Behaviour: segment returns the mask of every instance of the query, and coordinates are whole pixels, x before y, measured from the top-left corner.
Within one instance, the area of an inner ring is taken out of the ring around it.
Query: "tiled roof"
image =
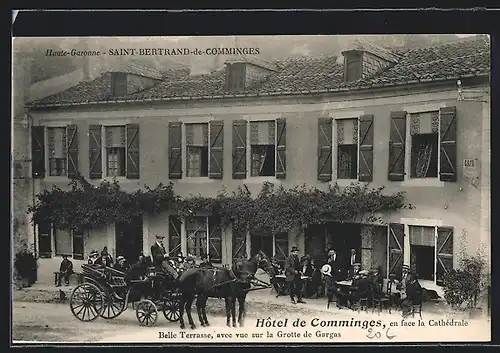
[[[399,57],[398,62],[372,76],[347,83],[343,81],[343,69],[334,56],[292,58],[270,63],[279,69],[275,72],[271,72],[261,80],[254,83],[243,92],[224,92],[224,70],[202,75],[188,75],[187,70],[168,70],[162,73],[164,77],[158,84],[148,89],[125,96],[119,101],[170,100],[197,99],[212,98],[319,93],[366,89],[377,87],[404,85],[425,82],[448,80],[478,76],[490,76],[490,51],[489,38],[485,36],[475,36],[440,45],[394,51],[395,56]],[[33,104],[37,106],[50,106],[82,104],[117,101],[110,97],[110,84],[105,74],[91,82],[83,82],[61,93],[50,96]]]

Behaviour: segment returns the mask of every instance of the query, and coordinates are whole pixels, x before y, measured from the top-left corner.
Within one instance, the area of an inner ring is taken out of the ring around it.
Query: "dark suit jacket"
[[[342,275],[342,263],[340,258],[338,254],[337,253],[335,260],[336,261],[331,260],[329,257],[328,262],[332,269],[331,273],[334,280],[337,281],[341,279]]]
[[[292,255],[289,255],[285,260],[285,272],[286,280],[287,282],[291,282],[295,280],[296,276],[300,276],[301,267],[299,258]],[[299,273],[296,272],[298,271]]]
[[[151,255],[153,259],[154,264],[157,265],[161,265],[164,259],[164,255],[166,254],[166,251],[164,246],[159,246],[158,243],[154,242],[156,243],[152,246],[151,247]]]

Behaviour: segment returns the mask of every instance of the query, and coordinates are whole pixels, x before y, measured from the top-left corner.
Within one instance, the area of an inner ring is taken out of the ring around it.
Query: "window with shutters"
[[[185,223],[186,237],[186,247],[187,253],[199,259],[203,256],[207,256],[212,263],[222,263],[222,234],[220,225],[214,217],[198,216],[187,218]]]
[[[208,177],[209,165],[209,123],[191,123],[189,124],[185,124],[186,148],[186,171],[187,177]]]
[[[457,122],[456,107],[444,107],[440,104],[432,104],[425,107],[395,112],[391,112],[391,135],[389,143],[389,181],[404,181],[409,184],[443,186],[443,182],[456,182],[457,178],[457,135]]]
[[[83,233],[79,231],[61,230],[54,229],[52,233],[54,240],[55,255],[58,256],[67,255],[72,257],[75,259],[84,260],[84,238]]]
[[[273,235],[265,233],[252,233],[250,236],[250,241],[251,257],[257,253],[262,250],[268,257],[275,257],[276,261],[281,264],[283,263],[288,255],[288,233],[284,232]]]
[[[430,111],[432,112],[413,113],[409,114],[410,124],[410,167],[410,178],[438,178],[438,168],[439,164],[438,160],[439,140],[439,111]]]
[[[350,118],[348,119],[336,119],[336,128],[334,132],[337,149],[336,163],[337,179],[358,179],[358,118]]]
[[[106,176],[111,177],[118,177],[126,175],[126,127],[124,126],[104,126],[105,132],[104,136],[105,140],[105,155],[106,165],[105,163]]]
[[[49,124],[49,126],[43,127],[33,127],[38,129],[38,133],[32,136],[33,152],[33,168],[37,170],[36,175],[41,178],[48,177],[75,177],[78,173],[78,145],[77,126],[73,125],[57,123],[58,124]]]
[[[234,63],[228,64],[226,66],[225,89],[229,91],[234,91],[243,90],[245,87],[246,65],[245,63]]]
[[[250,176],[254,177],[261,176],[275,176],[276,168],[276,120],[270,120],[268,121],[251,121],[249,126],[250,130]]]
[[[67,147],[66,143],[67,137],[67,132],[66,127],[47,127],[48,152],[49,176],[67,176]]]

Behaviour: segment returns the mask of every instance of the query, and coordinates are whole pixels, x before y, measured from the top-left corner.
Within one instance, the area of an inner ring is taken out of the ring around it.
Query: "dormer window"
[[[233,63],[231,64],[227,64],[226,69],[226,80],[225,84],[226,86],[226,90],[243,90],[245,87],[246,67],[246,63]]]
[[[344,52],[344,81],[349,82],[357,80],[362,77],[362,62],[363,64],[362,52],[353,50],[353,51]]]
[[[127,95],[127,73],[119,72],[111,72],[111,93],[113,97],[118,97]]]

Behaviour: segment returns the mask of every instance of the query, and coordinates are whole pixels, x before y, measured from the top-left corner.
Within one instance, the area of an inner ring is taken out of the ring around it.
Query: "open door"
[[[404,225],[402,224],[391,223],[388,227],[388,267],[387,276],[392,273],[399,274],[401,273],[401,268],[403,264],[404,256]]]

